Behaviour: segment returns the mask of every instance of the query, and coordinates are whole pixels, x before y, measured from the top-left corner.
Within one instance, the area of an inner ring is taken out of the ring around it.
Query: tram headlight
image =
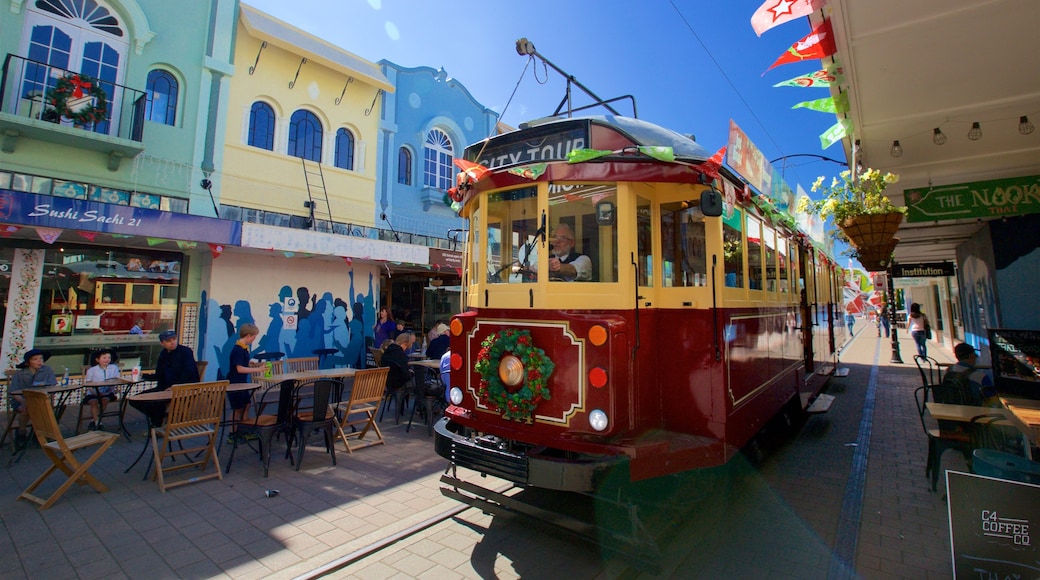
[[[524,378],[524,366],[518,357],[511,355],[504,355],[501,359],[498,369],[499,377],[506,386],[515,386],[521,383]]]
[[[449,394],[450,400],[453,405],[461,405],[463,398],[463,393],[461,389],[457,387],[451,387]]]
[[[596,431],[603,431],[608,427],[609,421],[607,414],[603,411],[598,409],[592,410],[589,415],[589,422],[591,427]]]

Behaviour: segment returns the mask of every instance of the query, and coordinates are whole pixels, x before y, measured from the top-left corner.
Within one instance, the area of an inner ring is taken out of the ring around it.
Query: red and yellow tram
[[[844,341],[843,326],[835,321],[841,301],[843,271],[788,220],[751,198],[732,197],[723,203],[723,191],[744,191],[743,184],[693,139],[640,120],[618,116],[549,119],[468,147],[464,159],[488,169],[486,174],[470,172],[461,213],[470,223],[463,291],[467,310],[451,319],[451,403],[436,429],[436,451],[455,465],[527,486],[591,493],[622,468],[632,482],[725,463],[779,413],[799,413],[815,398],[836,361],[836,345]],[[554,258],[572,245],[587,263],[557,272]]]

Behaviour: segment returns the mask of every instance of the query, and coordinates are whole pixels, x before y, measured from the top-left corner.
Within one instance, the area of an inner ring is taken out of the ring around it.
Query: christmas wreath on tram
[[[97,80],[85,75],[77,74],[71,74],[58,79],[55,87],[47,91],[46,101],[60,120],[61,116],[72,121],[77,125],[85,125],[101,123],[106,120],[107,110],[107,96]]]
[[[556,366],[542,349],[535,347],[529,330],[507,329],[490,335],[481,343],[482,347],[478,354],[475,369],[481,377],[476,394],[481,401],[498,410],[505,419],[531,423],[534,411],[541,401],[551,399],[547,381]]]

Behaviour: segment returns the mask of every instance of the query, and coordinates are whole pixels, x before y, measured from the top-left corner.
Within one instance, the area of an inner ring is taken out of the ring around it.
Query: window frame
[[[442,129],[434,127],[428,131],[424,140],[424,186],[444,191],[451,187],[454,173],[452,160],[455,156],[454,149],[454,144],[449,134]],[[444,138],[436,138],[440,135]]]
[[[179,82],[176,76],[170,71],[160,68],[155,68],[148,72],[146,83],[146,89],[145,120],[170,126],[176,126],[177,112],[179,97]],[[161,119],[156,119],[155,95],[164,93],[157,93],[154,86],[158,80],[167,81],[169,91],[165,93],[166,103]]]
[[[320,163],[322,160],[324,129],[318,116],[310,110],[301,108],[294,111],[290,117],[289,130],[286,151],[288,155]]]
[[[398,153],[397,183],[402,185],[411,186],[413,178],[412,175],[412,153],[406,146],[401,146]]]
[[[346,170],[355,171],[355,154],[356,138],[351,130],[341,126],[337,131],[335,137],[335,146],[333,163],[335,167]],[[345,141],[346,147],[343,146]]]

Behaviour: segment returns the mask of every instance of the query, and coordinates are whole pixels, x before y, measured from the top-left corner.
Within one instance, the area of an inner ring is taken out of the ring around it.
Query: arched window
[[[335,156],[334,165],[339,168],[350,170],[354,170],[354,136],[350,131],[344,128],[337,129],[335,144]]]
[[[446,191],[452,184],[452,160],[454,156],[453,147],[449,136],[439,129],[433,129],[427,135],[424,148],[424,185]]]
[[[401,147],[399,151],[398,162],[398,183],[405,185],[412,185],[412,157],[410,152],[406,147]]]
[[[322,146],[322,125],[316,116],[309,111],[301,109],[294,112],[290,119],[288,146],[287,154],[317,162],[321,162]]]
[[[271,106],[261,101],[253,102],[250,112],[248,140],[248,145],[268,150],[273,151],[275,120],[274,112]]]
[[[172,74],[164,70],[154,69],[148,73],[146,88],[147,98],[145,108],[145,116],[146,120],[173,126],[175,122],[179,87],[178,82]]]

